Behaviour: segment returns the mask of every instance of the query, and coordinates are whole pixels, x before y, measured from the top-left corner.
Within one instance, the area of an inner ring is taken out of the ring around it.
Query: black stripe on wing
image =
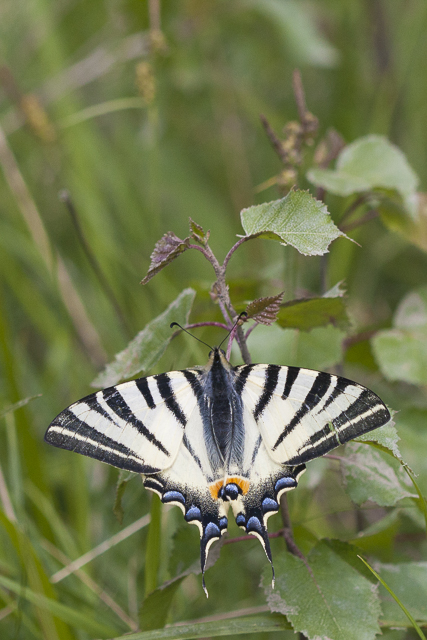
[[[292,387],[295,381],[299,374],[300,368],[296,367],[287,367],[288,371],[284,388],[282,395],[282,399],[285,399],[289,397]]]
[[[144,424],[142,421],[137,418],[121,394],[117,387],[110,387],[102,391],[103,398],[110,409],[121,419],[127,423],[129,423],[142,435],[161,452],[170,457],[170,454],[164,446]],[[110,421],[112,416],[108,416]]]
[[[142,395],[147,405],[150,409],[154,409],[156,406],[148,384],[147,378],[145,377],[143,378],[139,378],[134,381],[138,389]]]
[[[93,427],[89,426],[83,421],[76,417],[68,408],[60,414],[51,424],[45,435],[45,441],[57,447],[73,451],[99,460],[120,468],[140,473],[157,473],[159,469],[149,466],[131,450],[123,444],[107,436]]]
[[[162,373],[153,377],[156,381],[159,392],[164,401],[166,406],[174,416],[177,421],[184,427],[187,423],[187,419],[176,399],[175,393],[172,391],[171,380],[167,373]]]
[[[292,419],[282,432],[272,449],[274,451],[283,441],[300,423],[304,417],[316,407],[325,395],[330,386],[332,377],[329,373],[319,372],[314,380],[312,386],[307,394],[305,399],[301,406]],[[288,380],[286,382],[287,385]]]
[[[357,386],[361,392],[351,405],[309,438],[300,454],[287,461],[287,464],[301,464],[326,453],[332,449],[353,439],[363,434],[385,425],[392,418],[387,408],[377,395],[373,392],[347,380],[339,378],[338,382],[343,386]]]
[[[279,374],[281,367],[277,365],[269,364],[266,369],[266,374],[264,386],[263,391],[255,407],[253,414],[256,421],[270,401],[274,393],[277,386]]]
[[[255,365],[244,365],[235,368],[236,376],[234,381],[236,394],[241,397],[244,387],[249,376],[254,366]]]

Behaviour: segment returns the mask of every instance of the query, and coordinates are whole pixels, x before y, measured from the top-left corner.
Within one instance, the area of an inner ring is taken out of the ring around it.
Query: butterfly
[[[142,475],[145,487],[159,495],[163,503],[179,505],[188,523],[197,525],[200,531],[203,586],[207,596],[204,575],[209,548],[226,530],[230,505],[238,526],[259,539],[272,566],[272,559],[267,529],[267,519],[278,510],[282,494],[295,488],[307,462],[356,437],[386,424],[390,419],[390,412],[378,396],[368,389],[343,377],[302,368],[269,364],[232,366],[218,346],[210,351],[208,365],[141,378],[101,390],[72,404],[55,418],[46,432],[45,440],[52,445],[82,454]]]

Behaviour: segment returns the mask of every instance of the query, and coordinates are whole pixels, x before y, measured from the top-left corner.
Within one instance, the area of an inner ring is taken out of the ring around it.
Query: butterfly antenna
[[[248,314],[244,311],[239,314],[239,315],[233,326],[225,337],[221,342],[218,348],[222,347],[221,346],[227,339],[235,330],[239,323],[242,318],[247,317]]]
[[[172,322],[170,325],[170,328],[172,328],[175,326],[176,326],[186,333],[212,350],[213,348],[212,346],[200,339],[191,333],[186,329],[176,322]]]

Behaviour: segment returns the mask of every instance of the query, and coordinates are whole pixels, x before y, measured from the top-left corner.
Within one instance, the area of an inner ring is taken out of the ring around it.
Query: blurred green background
[[[5,514],[14,513],[27,542],[20,547],[5,524],[0,566],[6,575],[54,598],[41,574],[49,575],[62,566],[47,550],[48,543],[57,545],[70,559],[78,556],[121,529],[112,512],[117,471],[44,445],[43,433],[54,416],[72,401],[90,392],[90,383],[104,364],[188,285],[198,292],[192,321],[220,319],[208,293],[214,274],[198,253],[188,252],[143,288],[139,282],[146,273],[154,244],[168,229],[185,238],[189,216],[211,232],[211,246],[221,259],[242,231],[238,216],[241,208],[280,197],[275,185],[261,192],[258,187],[282,169],[258,119],[263,113],[277,132],[298,116],[292,90],[292,72],[297,66],[301,72],[309,110],[320,119],[320,137],[332,126],[349,142],[368,133],[383,134],[401,148],[426,189],[427,81],[427,6],[423,0],[318,0],[314,2],[291,0],[178,0],[160,3],[137,0],[29,0],[25,2],[1,0],[0,19],[0,410],[28,396],[43,395],[1,421],[0,460],[11,503]],[[377,219],[350,234],[362,247],[340,239],[330,249],[327,286],[345,280],[354,333],[390,326],[394,310],[407,292],[426,283],[427,253],[387,230]],[[262,241],[245,245],[230,264],[229,272],[235,303],[285,289],[285,299],[320,293],[320,257],[304,258],[294,251]],[[238,544],[225,547],[209,582],[216,599],[205,602],[197,576],[175,602],[174,619],[186,619],[265,603],[257,586],[264,559],[256,541],[250,543],[249,577],[244,583]],[[410,385],[385,385],[366,339],[347,352],[344,375],[358,374],[406,417],[408,461],[415,465],[423,457],[414,453],[425,422],[425,402],[421,391]],[[91,565],[92,576],[134,617],[144,594],[144,548],[147,532],[143,530]],[[0,621],[9,637],[71,637],[91,637],[89,631],[51,625],[42,609],[2,593],[3,606],[12,610]],[[122,633],[128,629],[78,578],[68,578],[56,592],[59,601],[106,619]],[[189,339],[180,338],[171,345],[154,372],[204,363],[206,354]],[[150,498],[136,479],[124,495],[125,525],[148,512]],[[81,231],[103,277],[102,284],[90,263],[66,207],[57,194],[68,188],[78,215]],[[171,535],[180,524],[180,514],[168,511],[163,557],[171,553]],[[347,203],[331,196],[326,201],[337,224]],[[331,480],[324,490],[339,504],[349,501]],[[32,556],[33,580],[24,573],[23,547]],[[318,530],[324,536],[345,526],[325,520]],[[294,511],[301,518],[309,501],[309,487]],[[198,550],[197,532],[188,526],[189,545]],[[200,336],[215,344],[221,332],[204,331]],[[160,569],[160,581],[171,575],[166,559]],[[427,487],[425,462],[422,471],[421,483]],[[234,595],[224,588],[226,573]],[[310,187],[302,175],[299,187]]]

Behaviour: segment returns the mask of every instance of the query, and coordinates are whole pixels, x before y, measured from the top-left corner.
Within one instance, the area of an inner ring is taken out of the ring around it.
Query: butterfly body
[[[385,424],[391,418],[387,408],[373,392],[351,381],[330,374],[292,367],[273,365],[246,365],[234,367],[228,362],[223,351],[215,347],[211,352],[206,366],[161,374],[128,382],[87,396],[58,415],[47,430],[45,438],[47,442],[141,474],[145,486],[158,494],[164,503],[179,505],[187,522],[199,526],[201,538],[201,565],[204,572],[209,546],[226,531],[230,505],[238,525],[261,541],[270,563],[271,557],[267,528],[267,518],[278,511],[281,494],[296,487],[306,462],[361,434]]]

